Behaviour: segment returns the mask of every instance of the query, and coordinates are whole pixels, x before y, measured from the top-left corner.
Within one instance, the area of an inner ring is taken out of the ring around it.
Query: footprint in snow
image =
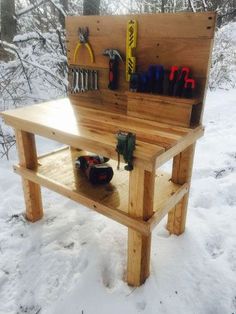
[[[222,247],[223,242],[221,237],[216,237],[215,239],[211,240],[206,243],[206,248],[208,252],[214,260],[220,256],[224,253],[224,251]]]
[[[138,311],[142,311],[145,310],[146,306],[146,302],[144,301],[140,301],[142,302],[137,302],[136,305],[136,307]]]
[[[83,273],[86,269],[87,268],[89,263],[87,258],[84,259],[79,262],[79,264],[78,269],[80,273]]]
[[[234,168],[232,167],[227,167],[222,169],[216,170],[214,172],[214,176],[216,179],[220,179],[224,177],[233,172],[234,172]]]
[[[20,305],[16,313],[17,314],[39,314],[41,311],[41,307],[38,305],[34,305],[30,306],[26,305]]]
[[[106,288],[111,289],[113,288],[115,284],[114,281],[114,274],[111,269],[108,265],[105,265],[102,271],[102,277],[103,283]]]
[[[205,208],[207,209],[212,207],[213,200],[212,198],[212,194],[209,192],[206,191],[201,193],[197,196],[196,197],[194,203],[194,207],[198,207]]]

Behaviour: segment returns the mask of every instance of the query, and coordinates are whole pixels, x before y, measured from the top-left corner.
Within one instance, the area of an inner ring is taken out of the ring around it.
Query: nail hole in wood
[[[158,54],[156,57],[157,58],[159,58]]]
[[[157,47],[158,46],[161,44],[157,43]]]
[[[207,29],[211,29],[211,26],[208,26]]]
[[[100,23],[99,19],[98,21],[97,19],[97,23]]]
[[[100,31],[99,27],[98,29],[97,27],[97,31]]]
[[[55,135],[55,132],[53,130],[52,134]]]
[[[97,208],[96,205],[94,205],[92,206],[96,209]]]
[[[212,20],[212,17],[208,17],[209,20]]]

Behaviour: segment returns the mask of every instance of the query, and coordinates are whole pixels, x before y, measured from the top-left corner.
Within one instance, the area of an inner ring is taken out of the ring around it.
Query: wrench
[[[82,68],[80,71],[81,86],[81,92],[85,92],[85,91],[84,84],[85,86],[84,81],[84,72]]]
[[[86,91],[89,89],[89,85],[88,87],[89,83],[88,70],[84,70],[85,78],[85,87],[84,87]]]
[[[98,74],[97,70],[92,71],[94,72],[94,90],[98,90]]]
[[[74,89],[74,93],[76,93],[80,92],[80,90],[79,83],[80,85],[79,80],[79,70],[75,69],[74,72],[75,70],[75,82]]]
[[[76,76],[73,68],[72,67],[72,72],[71,87],[71,93],[75,92],[74,91],[75,81]]]
[[[93,75],[93,71],[91,70],[89,70],[89,86],[90,84],[89,88],[90,90],[94,90],[94,84]]]

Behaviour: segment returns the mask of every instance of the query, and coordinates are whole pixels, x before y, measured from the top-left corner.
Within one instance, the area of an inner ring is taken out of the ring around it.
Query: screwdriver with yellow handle
[[[91,47],[88,41],[89,31],[88,27],[84,27],[86,28],[79,28],[79,41],[77,45],[76,46],[74,53],[74,63],[77,63],[78,56],[79,54],[79,50],[82,45],[84,45],[87,49],[89,53],[90,57],[91,63],[94,63],[94,55]]]
[[[137,58],[133,57],[133,49],[136,48],[137,42],[137,21],[135,20],[129,20],[127,24],[126,44],[126,81],[130,81],[130,75],[136,71],[136,59]]]

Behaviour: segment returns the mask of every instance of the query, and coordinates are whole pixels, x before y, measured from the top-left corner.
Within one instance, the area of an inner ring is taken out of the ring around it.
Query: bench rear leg
[[[27,169],[36,170],[38,166],[37,154],[34,134],[19,130],[16,130],[15,132],[20,166],[27,168]],[[22,178],[22,182],[24,194],[26,209],[26,217],[29,221],[34,222],[42,218],[43,216],[43,210],[41,193],[41,189],[39,185],[29,180]]]

